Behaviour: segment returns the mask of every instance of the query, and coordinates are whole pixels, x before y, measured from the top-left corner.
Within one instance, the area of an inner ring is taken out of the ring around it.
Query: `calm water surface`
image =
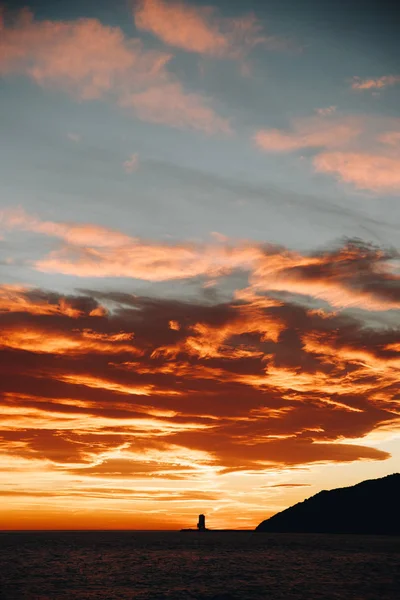
[[[26,532],[20,533],[0,533],[0,600],[110,600],[118,599],[151,600],[265,600],[269,599],[300,600],[398,600],[400,596],[400,538],[346,536],[267,534],[253,534],[249,532],[210,533],[148,532]]]

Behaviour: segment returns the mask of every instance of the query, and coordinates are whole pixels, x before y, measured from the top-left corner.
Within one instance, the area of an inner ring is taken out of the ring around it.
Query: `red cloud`
[[[0,312],[0,326],[6,332],[0,348],[3,401],[2,428],[22,444],[9,450],[26,457],[39,451],[50,460],[58,436],[67,443],[58,447],[58,460],[67,466],[71,461],[90,466],[98,453],[111,458],[119,447],[117,455],[132,461],[136,441],[152,436],[153,456],[156,447],[161,454],[171,445],[193,448],[206,466],[218,465],[222,469],[263,469],[277,462],[293,464],[317,460],[353,460],[358,457],[385,458],[378,451],[337,444],[341,438],[360,437],[382,423],[396,420],[397,379],[400,366],[397,349],[399,332],[368,331],[356,320],[337,316],[328,319],[295,306],[273,306],[255,310],[248,303],[204,307],[177,302],[149,301],[131,298],[132,310],[121,307],[111,315],[93,316],[83,311],[79,317],[49,312]],[[208,353],[196,351],[204,343],[203,330],[207,331]],[[279,336],[267,334],[275,322],[278,326]],[[182,323],[181,330],[171,329],[170,320]],[[87,304],[86,297],[76,297],[75,304]],[[42,437],[50,430],[56,432],[53,437]]]
[[[284,474],[300,465],[368,460],[384,461],[389,455],[362,442],[362,437],[379,429],[388,435],[398,427],[399,330],[366,329],[360,321],[345,315],[311,311],[294,304],[251,298],[215,305],[136,297],[129,294],[94,292],[68,297],[40,290],[3,289],[0,313],[0,388],[2,407],[0,421],[0,472],[6,472],[7,487],[0,489],[7,514],[13,509],[7,497],[27,508],[31,498],[45,509],[47,497],[53,503],[54,488],[73,507],[98,498],[100,510],[112,495],[113,506],[124,502],[131,513],[132,501],[138,511],[160,510],[160,501],[182,502],[181,510],[198,512],[194,503],[201,502],[202,510],[207,510],[207,496],[200,493],[206,484],[213,506],[239,499],[229,485],[230,472],[243,472],[249,483],[278,470]],[[364,273],[373,272],[374,253],[364,254]],[[328,256],[324,256],[320,268],[329,272]],[[305,268],[304,277],[316,277]],[[249,516],[254,509],[243,507]],[[257,504],[263,500],[254,492]]]

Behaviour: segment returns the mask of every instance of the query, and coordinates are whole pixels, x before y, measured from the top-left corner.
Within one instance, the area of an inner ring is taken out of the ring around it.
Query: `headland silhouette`
[[[326,533],[388,535],[400,535],[400,472],[378,479],[365,481],[350,487],[334,489],[330,491],[325,490],[275,515],[259,524],[255,532],[300,533]]]
[[[324,490],[305,500],[276,514],[260,523],[253,531],[259,533],[300,533],[390,535],[400,535],[400,473],[396,473],[374,480],[367,480],[350,487],[339,488],[328,491]],[[189,528],[181,529],[182,532],[209,532],[213,533],[243,531],[235,529],[210,529],[206,527],[205,514],[199,514],[197,528]]]

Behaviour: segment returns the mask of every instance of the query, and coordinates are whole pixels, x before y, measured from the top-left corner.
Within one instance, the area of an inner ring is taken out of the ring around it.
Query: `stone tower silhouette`
[[[199,516],[199,520],[197,526],[198,530],[200,531],[204,531],[206,530],[205,523],[205,516],[204,514],[200,514]]]

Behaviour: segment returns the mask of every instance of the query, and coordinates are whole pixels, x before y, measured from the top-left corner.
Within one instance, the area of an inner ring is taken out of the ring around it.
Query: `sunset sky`
[[[400,73],[397,18],[382,3],[304,0],[160,0],[30,0],[5,4],[0,19],[0,529],[85,528],[173,529],[195,525],[200,511],[206,514],[208,527],[252,528],[268,516],[320,491],[400,471]]]

